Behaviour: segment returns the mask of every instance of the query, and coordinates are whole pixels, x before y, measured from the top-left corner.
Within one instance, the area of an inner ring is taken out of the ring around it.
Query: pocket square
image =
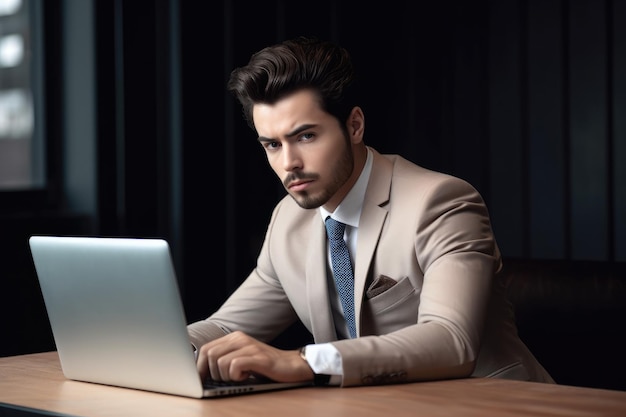
[[[385,275],[381,275],[375,279],[366,291],[366,295],[368,299],[372,298],[386,291],[398,282],[393,279]]]

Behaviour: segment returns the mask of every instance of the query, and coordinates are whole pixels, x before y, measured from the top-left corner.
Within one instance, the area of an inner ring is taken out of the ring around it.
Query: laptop
[[[210,398],[313,385],[307,382],[285,383],[256,379],[240,383],[206,385],[200,379],[196,366],[195,354],[189,340],[186,320],[168,243],[163,239],[97,237],[33,236],[28,240],[63,373],[67,379],[197,398]]]

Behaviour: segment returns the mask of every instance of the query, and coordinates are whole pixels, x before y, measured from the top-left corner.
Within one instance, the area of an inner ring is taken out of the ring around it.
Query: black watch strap
[[[314,372],[314,377],[313,384],[316,386],[327,386],[329,382],[331,377],[330,375],[322,374],[315,374]]]

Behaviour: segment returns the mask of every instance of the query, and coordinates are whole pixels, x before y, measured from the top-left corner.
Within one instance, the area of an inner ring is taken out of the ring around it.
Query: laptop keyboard
[[[260,377],[255,377],[253,376],[245,380],[239,381],[219,381],[210,379],[204,379],[203,384],[204,388],[225,387],[231,387],[255,385],[273,382],[269,379]]]

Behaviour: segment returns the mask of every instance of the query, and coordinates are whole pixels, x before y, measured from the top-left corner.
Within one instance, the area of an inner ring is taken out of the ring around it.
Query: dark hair
[[[321,108],[328,113],[338,119],[343,130],[351,110],[355,105],[350,88],[355,82],[355,73],[349,53],[345,49],[334,43],[313,38],[299,37],[263,49],[253,54],[247,65],[233,70],[227,85],[228,90],[233,93],[242,106],[243,116],[253,130],[252,109],[253,105],[259,103],[273,104],[288,94],[304,89],[309,88],[319,96]]]

